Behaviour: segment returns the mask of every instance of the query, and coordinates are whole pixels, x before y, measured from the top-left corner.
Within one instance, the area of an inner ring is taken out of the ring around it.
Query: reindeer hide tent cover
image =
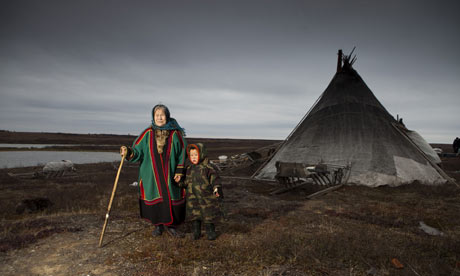
[[[350,56],[345,56],[342,63],[341,51],[339,51],[339,60],[338,71],[319,99],[268,162],[253,176],[257,179],[274,179],[276,172],[275,162],[293,162],[307,164],[316,164],[320,162],[345,166],[350,165],[350,174],[347,182],[374,187],[384,185],[397,186],[417,181],[424,184],[433,185],[447,183],[446,179],[435,168],[440,161],[439,157],[422,137],[415,132],[407,129],[395,120],[378,100],[359,75],[351,66],[354,60],[350,61]]]

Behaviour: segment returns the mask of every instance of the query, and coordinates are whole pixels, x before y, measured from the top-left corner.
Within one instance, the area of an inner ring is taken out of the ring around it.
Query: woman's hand
[[[174,178],[175,182],[178,182],[176,183],[180,182],[180,181],[182,177],[183,176],[179,174],[175,174]]]
[[[126,156],[128,151],[127,147],[126,146],[122,146],[120,149],[120,155],[122,156]]]

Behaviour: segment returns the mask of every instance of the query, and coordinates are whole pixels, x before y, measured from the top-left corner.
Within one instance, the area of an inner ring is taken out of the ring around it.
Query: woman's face
[[[166,114],[165,113],[164,109],[160,108],[155,111],[154,116],[155,126],[156,124],[159,128],[160,127],[164,126],[167,122]]]

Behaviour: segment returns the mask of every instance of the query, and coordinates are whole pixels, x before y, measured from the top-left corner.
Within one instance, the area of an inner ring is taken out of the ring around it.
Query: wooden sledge
[[[308,196],[307,198],[311,198],[339,188],[345,183],[348,177],[350,170],[349,166],[320,163],[316,164],[304,164],[298,163],[278,162],[276,163],[277,173],[274,179],[277,179],[278,183],[282,184],[284,187],[274,190],[269,194],[280,194],[308,184],[313,184],[326,187],[325,188],[315,193]]]

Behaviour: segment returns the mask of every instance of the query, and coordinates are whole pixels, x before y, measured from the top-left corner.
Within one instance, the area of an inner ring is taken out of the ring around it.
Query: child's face
[[[166,123],[166,116],[165,111],[161,108],[160,108],[155,111],[154,116],[155,125],[158,125],[156,126],[161,127],[165,125]]]
[[[195,149],[191,149],[189,155],[190,153],[190,160],[194,165],[198,164],[199,160],[199,155],[197,150]]]

